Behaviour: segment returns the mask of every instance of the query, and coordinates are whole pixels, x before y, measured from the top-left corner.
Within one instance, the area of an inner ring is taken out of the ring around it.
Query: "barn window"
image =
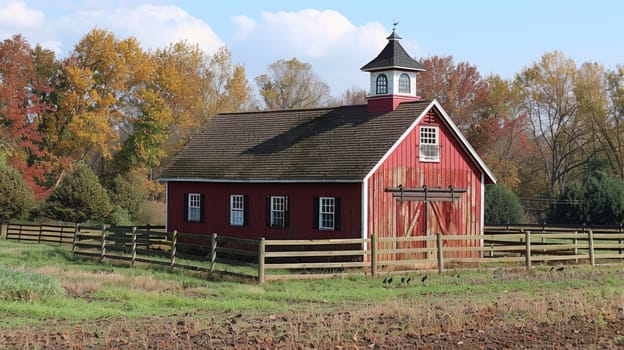
[[[235,226],[243,226],[245,223],[245,219],[247,215],[245,208],[247,202],[244,195],[230,195],[230,225]]]
[[[334,230],[335,208],[335,198],[331,197],[321,197],[319,203],[320,207],[319,208],[319,228],[323,230]]]
[[[376,94],[387,94],[388,92],[388,81],[386,75],[382,74],[381,74],[377,77],[376,82]]]
[[[419,155],[421,161],[430,162],[435,162],[440,160],[439,141],[439,128],[436,126],[420,126],[420,138]]]
[[[313,217],[315,229],[335,231],[340,230],[340,198],[334,197],[314,197],[314,213]]]
[[[284,196],[270,196],[268,201],[269,213],[268,221],[270,227],[288,227],[288,197]]]
[[[188,193],[186,197],[186,218],[188,222],[200,222],[202,218],[202,195],[198,193]]]
[[[399,79],[399,93],[410,93],[410,79],[408,75],[404,73],[403,75],[402,73]]]

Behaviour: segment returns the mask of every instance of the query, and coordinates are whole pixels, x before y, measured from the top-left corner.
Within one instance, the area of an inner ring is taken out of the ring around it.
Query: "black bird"
[[[554,266],[550,268],[549,272],[552,272],[554,270]]]
[[[401,283],[405,283],[405,277],[401,277]]]
[[[425,275],[421,278],[421,282],[424,283],[425,283],[426,279],[427,281],[428,276],[426,275]]]
[[[387,278],[388,277],[384,278],[382,283],[385,285],[386,283],[387,285]]]
[[[406,281],[406,282],[408,285],[411,281],[411,277],[408,277]]]
[[[564,266],[562,266],[558,268],[557,267],[556,271],[563,271],[564,270]]]
[[[390,284],[392,283],[393,279],[391,276],[389,279],[388,277],[387,283]]]

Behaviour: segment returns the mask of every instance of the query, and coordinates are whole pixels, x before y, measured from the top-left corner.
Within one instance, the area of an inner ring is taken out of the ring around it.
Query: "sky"
[[[180,1],[158,0],[0,0],[0,39],[4,40],[20,33],[33,47],[37,44],[55,51],[59,58],[67,57],[81,38],[93,28],[105,29],[114,33],[119,40],[134,36],[145,49],[157,49],[182,40],[198,44],[209,56],[224,45],[232,52],[233,62],[244,65],[249,80],[254,87],[253,78],[266,72],[269,65],[277,60],[294,58],[309,63],[316,74],[329,85],[333,95],[337,97],[350,88],[368,89],[368,73],[361,72],[360,68],[374,58],[385,45],[396,21],[396,32],[402,37],[401,43],[410,55],[418,59],[434,55],[453,57],[455,62],[467,62],[475,66],[483,76],[495,74],[508,79],[539,60],[543,54],[557,50],[577,63],[596,62],[611,70],[624,63],[624,1],[535,0],[515,1],[493,0],[386,1],[354,0],[254,0]]]

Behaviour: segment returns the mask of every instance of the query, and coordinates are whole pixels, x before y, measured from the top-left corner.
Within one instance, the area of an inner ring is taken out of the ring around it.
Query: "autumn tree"
[[[620,65],[615,69],[604,73],[603,79],[595,83],[595,85],[599,84],[599,89],[604,89],[604,95],[596,97],[602,100],[599,106],[590,107],[591,114],[594,128],[598,134],[596,138],[602,142],[604,149],[605,157],[610,163],[611,167],[621,180],[624,180],[624,66]],[[606,101],[602,101],[603,97]]]
[[[265,103],[267,109],[271,110],[282,109],[315,108],[326,105],[330,97],[330,90],[327,84],[320,79],[313,71],[311,65],[293,58],[289,60],[279,60],[268,66],[267,73],[260,75],[254,79],[259,89],[259,93]]]
[[[33,61],[34,53],[26,40],[18,34],[11,39],[4,40],[0,45],[0,156],[4,156],[10,165],[21,173],[29,187],[33,189],[37,197],[41,197],[45,191],[47,180],[45,175],[49,168],[49,155],[42,146],[43,137],[39,129],[38,117],[46,112],[50,107],[43,103],[39,94],[49,92],[50,88],[45,81],[38,80],[37,70]]]
[[[346,90],[342,95],[340,99],[340,105],[347,105],[364,104],[367,102],[367,98],[368,92],[365,90],[355,86]]]
[[[452,56],[432,56],[425,58],[421,61],[426,70],[418,75],[418,93],[425,98],[438,100],[462,132],[467,132],[473,126],[480,124],[482,115],[478,112],[488,96],[488,83],[480,74],[475,66],[465,62],[455,64]],[[467,134],[467,138],[471,143],[475,143],[472,137]]]
[[[243,66],[238,64],[233,65],[231,61],[231,53],[226,48],[222,48],[211,57],[206,57],[197,45],[191,45],[185,42],[179,42],[158,50],[152,55],[156,66],[156,79],[155,83],[171,113],[175,117],[169,127],[167,140],[163,148],[168,155],[173,154],[183,146],[194,132],[209,118],[216,114],[221,112],[245,110],[250,107],[252,93]]]
[[[578,70],[573,60],[565,58],[562,53],[554,51],[543,55],[540,61],[535,63],[518,74],[515,81],[520,92],[522,100],[522,107],[529,118],[534,139],[536,143],[540,161],[552,195],[558,196],[563,188],[592,157],[592,150],[588,147],[592,144],[591,129],[587,121],[579,117],[579,104],[578,97],[575,93],[578,81]]]
[[[133,38],[119,40],[110,32],[99,29],[94,29],[82,38],[63,65],[63,72],[65,79],[64,88],[60,95],[59,113],[63,127],[68,129],[64,141],[66,152],[76,159],[83,159],[90,163],[101,158],[108,159],[120,148],[122,141],[129,137],[132,132],[132,125],[136,115],[140,114],[141,99],[136,94],[144,90],[154,71],[154,65],[147,55],[141,48],[137,40]]]

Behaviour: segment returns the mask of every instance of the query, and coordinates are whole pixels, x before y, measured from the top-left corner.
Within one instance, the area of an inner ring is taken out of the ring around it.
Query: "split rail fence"
[[[131,265],[141,263],[211,272],[219,272],[254,279],[261,283],[268,280],[330,277],[349,274],[365,274],[373,276],[395,272],[425,269],[436,269],[441,272],[450,267],[475,266],[488,266],[512,263],[530,268],[537,264],[570,263],[599,264],[624,261],[624,233],[621,228],[599,228],[593,229],[532,226],[516,227],[504,226],[488,227],[483,235],[441,235],[410,237],[355,239],[295,240],[240,239],[213,234],[207,235],[167,232],[159,227],[98,227],[7,224],[6,238],[13,240],[72,244],[72,254],[107,260],[128,261]]]

